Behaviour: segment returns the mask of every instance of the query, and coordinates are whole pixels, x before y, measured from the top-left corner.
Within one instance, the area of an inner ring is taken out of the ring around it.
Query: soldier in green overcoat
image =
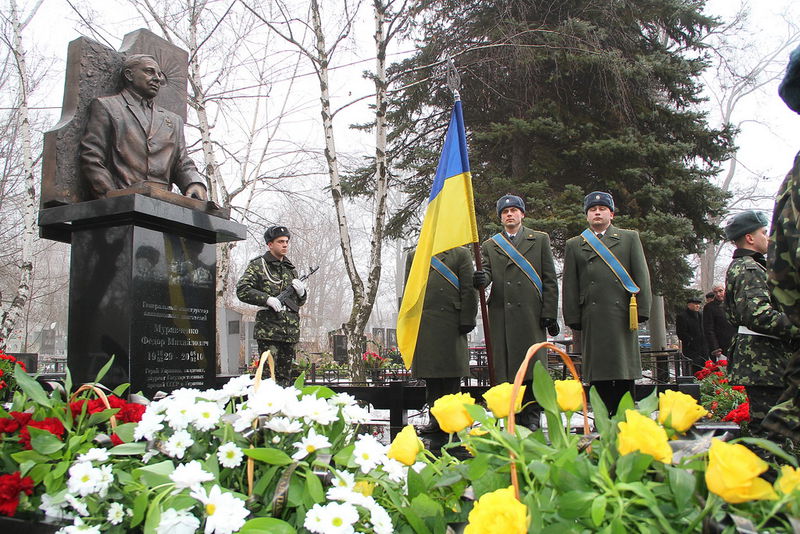
[[[290,288],[289,294],[285,299],[290,299],[299,307],[306,303],[307,295],[305,285],[298,277],[296,269],[287,256],[289,247],[290,231],[284,226],[273,226],[268,228],[264,236],[269,250],[263,255],[251,260],[237,285],[237,297],[243,302],[262,307],[257,313],[254,331],[254,337],[258,344],[260,357],[266,350],[270,351],[275,361],[275,379],[280,385],[287,386],[291,384],[291,367],[295,357],[295,344],[299,341],[300,325],[299,313],[278,298],[285,289]]]
[[[611,268],[582,235],[567,240],[563,276],[563,315],[566,324],[581,334],[582,370],[583,379],[596,389],[610,411],[614,412],[625,392],[633,393],[634,381],[642,376],[641,359],[637,328],[631,329],[631,294]],[[584,198],[584,208],[591,231],[613,255],[627,272],[640,291],[636,295],[637,310],[633,322],[642,322],[648,320],[652,300],[649,271],[638,232],[618,228],[612,225],[615,209],[612,196],[605,192],[592,192]]]
[[[558,288],[553,257],[548,234],[525,227],[521,224],[525,214],[524,200],[516,195],[505,195],[497,201],[497,213],[505,230],[482,243],[483,271],[477,271],[474,277],[476,287],[482,288],[492,283],[488,303],[488,309],[495,376],[497,383],[512,382],[529,348],[536,343],[546,341],[546,330],[555,337],[559,330],[556,320],[558,303]],[[540,411],[538,406],[533,406],[519,415],[519,423],[531,427],[537,426]],[[533,367],[531,363],[525,382],[526,390],[523,401],[533,401],[531,380]],[[546,351],[542,349],[535,357],[546,366]]]
[[[476,327],[477,301],[477,292],[473,286],[473,261],[468,249],[460,246],[435,255],[430,268],[418,336],[411,368],[412,377],[426,379],[426,401],[430,407],[441,396],[460,392],[461,377],[469,376],[469,356],[466,335]],[[431,418],[430,423],[418,430],[426,433],[440,430],[435,419]],[[406,280],[410,271],[414,255],[412,250],[406,261]]]

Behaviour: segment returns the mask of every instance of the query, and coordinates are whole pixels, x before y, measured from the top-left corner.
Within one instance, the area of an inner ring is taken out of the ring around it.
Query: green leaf
[[[131,526],[135,527],[143,521],[148,504],[149,492],[145,491],[139,491],[134,499],[133,514],[131,521]]]
[[[245,455],[259,461],[274,465],[289,465],[294,461],[286,453],[281,450],[272,448],[255,448],[253,449],[242,449]]]
[[[644,414],[648,416],[658,409],[658,395],[657,388],[653,387],[651,393],[644,398],[638,403],[639,411]]]
[[[20,365],[14,365],[14,378],[18,386],[25,394],[29,398],[41,406],[51,407],[51,403],[50,399],[40,384],[23,370]]]
[[[320,480],[310,469],[306,474],[306,490],[309,496],[313,499],[314,503],[319,503],[323,501],[325,497],[325,494]]]
[[[537,360],[534,366],[533,375],[533,392],[536,399],[543,409],[550,412],[559,413],[555,389],[553,380],[544,366]]]
[[[109,359],[107,363],[102,367],[96,376],[94,382],[95,383],[99,384],[110,369],[113,364],[115,357],[113,354]]]
[[[45,463],[52,459],[46,456],[45,456],[34,450],[24,450],[26,451],[21,451],[11,454],[11,458],[19,464],[22,464],[26,462]]]
[[[125,423],[116,426],[114,432],[124,443],[129,443],[134,441],[134,433],[137,423]]]
[[[149,505],[147,511],[147,515],[143,531],[144,534],[155,534],[160,521],[161,511],[159,498],[155,498]]]
[[[611,424],[607,408],[594,387],[591,387],[589,395],[590,397],[590,402],[594,418],[595,427],[602,437],[608,436],[611,432]]]
[[[628,454],[620,456],[617,463],[617,470],[616,470],[618,481],[626,482],[640,481],[644,473],[654,460],[652,456],[638,452],[633,452]]]
[[[417,516],[425,522],[432,532],[445,532],[446,528],[443,512],[440,504],[436,501],[426,494],[420,494],[411,500],[411,508]]]
[[[347,466],[351,464],[352,458],[353,453],[355,445],[351,444],[346,447],[342,449],[333,456],[333,460],[336,465],[343,466]]]
[[[64,443],[49,431],[29,426],[28,428],[31,436],[31,446],[33,450],[44,455],[50,455],[60,450],[64,447]]]
[[[261,517],[248,520],[238,532],[241,534],[296,534],[296,530],[291,524],[276,518]]]
[[[635,405],[632,397],[630,392],[626,392],[621,399],[617,408],[616,414],[624,418],[625,411],[631,409],[635,409]]]
[[[271,466],[273,467],[266,468],[260,478],[256,480],[253,487],[253,491],[255,495],[263,495],[266,491],[267,488],[275,476],[279,469],[279,466]]]
[[[102,411],[91,414],[87,422],[87,426],[94,426],[98,425],[107,421],[120,410],[117,408],[111,408]]]
[[[480,454],[473,459],[468,465],[467,476],[470,480],[476,480],[480,478],[485,474],[489,467],[490,458],[488,454]]]
[[[408,496],[411,499],[422,493],[426,491],[425,485],[421,475],[417,473],[414,469],[409,469],[407,474]]]
[[[688,470],[677,468],[671,466],[667,466],[668,479],[670,488],[678,511],[685,509],[690,502],[694,494],[696,482],[694,477]]]
[[[123,383],[118,386],[113,390],[113,394],[118,397],[121,397],[130,386],[130,384],[128,383]]]
[[[147,445],[145,442],[135,442],[133,443],[123,443],[112,448],[108,451],[110,455],[114,456],[137,455],[145,454]]]
[[[751,444],[762,448],[791,464],[792,466],[797,467],[798,463],[797,458],[785,452],[780,446],[773,442],[762,438],[746,437],[731,440],[731,443],[742,442]]]
[[[606,507],[607,501],[605,495],[601,495],[593,500],[591,507],[591,518],[593,523],[596,528],[603,522],[606,512]]]
[[[558,499],[557,509],[560,516],[569,519],[574,519],[583,515],[589,510],[592,505],[593,500],[598,496],[597,493],[592,492],[570,491],[561,495]]]
[[[335,392],[329,388],[324,386],[314,385],[306,386],[301,389],[303,395],[314,395],[320,398],[328,399],[334,396]]]
[[[166,460],[156,464],[150,465],[133,470],[133,476],[138,479],[140,479],[149,487],[153,487],[167,483],[172,483],[168,476],[175,470],[172,461]]]

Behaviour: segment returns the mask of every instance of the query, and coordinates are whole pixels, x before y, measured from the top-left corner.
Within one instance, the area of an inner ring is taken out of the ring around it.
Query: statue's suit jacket
[[[140,103],[126,89],[119,94],[95,99],[91,105],[86,130],[81,142],[80,152],[81,170],[96,196],[103,197],[108,191],[125,188],[143,181],[159,183],[167,185],[176,184],[183,193],[191,183],[203,183],[194,163],[188,156],[183,131],[184,124],[179,116],[153,104],[152,122],[148,132],[145,112]]]
[[[629,309],[630,295],[606,263],[601,259],[581,235],[569,239],[566,243],[563,276],[563,314],[566,325],[581,324],[581,346],[583,358],[582,376],[585,381],[632,380],[640,378],[642,374],[638,332],[629,328]],[[640,289],[637,299],[639,320],[644,321],[649,318],[652,301],[649,271],[638,232],[618,228],[610,225],[604,234],[603,242],[625,268]]]

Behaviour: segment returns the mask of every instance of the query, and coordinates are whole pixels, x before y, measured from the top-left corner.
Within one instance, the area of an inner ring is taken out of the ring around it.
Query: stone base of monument
[[[181,387],[212,388],[216,369],[215,315],[216,243],[241,240],[246,237],[246,227],[234,221],[139,194],[129,194],[120,196],[42,209],[39,214],[40,234],[46,238],[71,243],[71,259],[68,343],[68,363],[73,383],[90,382],[113,355],[115,363],[102,382],[110,387],[129,382],[133,392],[142,391],[148,398],[158,391],[169,391]]]

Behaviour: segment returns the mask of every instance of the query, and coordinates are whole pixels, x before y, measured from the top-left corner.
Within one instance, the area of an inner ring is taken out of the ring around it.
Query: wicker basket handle
[[[253,387],[256,392],[259,389],[262,379],[264,364],[268,362],[271,378],[275,381],[275,369],[274,358],[269,350],[261,354],[261,357],[255,375]],[[247,461],[246,472],[248,488],[248,497],[252,496],[253,492],[254,476],[254,458],[248,457]],[[252,424],[254,429],[258,423],[255,420]],[[249,448],[254,448],[253,444],[251,443]]]
[[[74,402],[77,396],[84,391],[91,391],[99,397],[103,403],[106,409],[111,409],[111,406],[105,393],[99,388],[91,384],[83,384],[70,396],[70,403]],[[116,416],[112,416],[108,419],[112,429],[116,428],[117,424]]]

